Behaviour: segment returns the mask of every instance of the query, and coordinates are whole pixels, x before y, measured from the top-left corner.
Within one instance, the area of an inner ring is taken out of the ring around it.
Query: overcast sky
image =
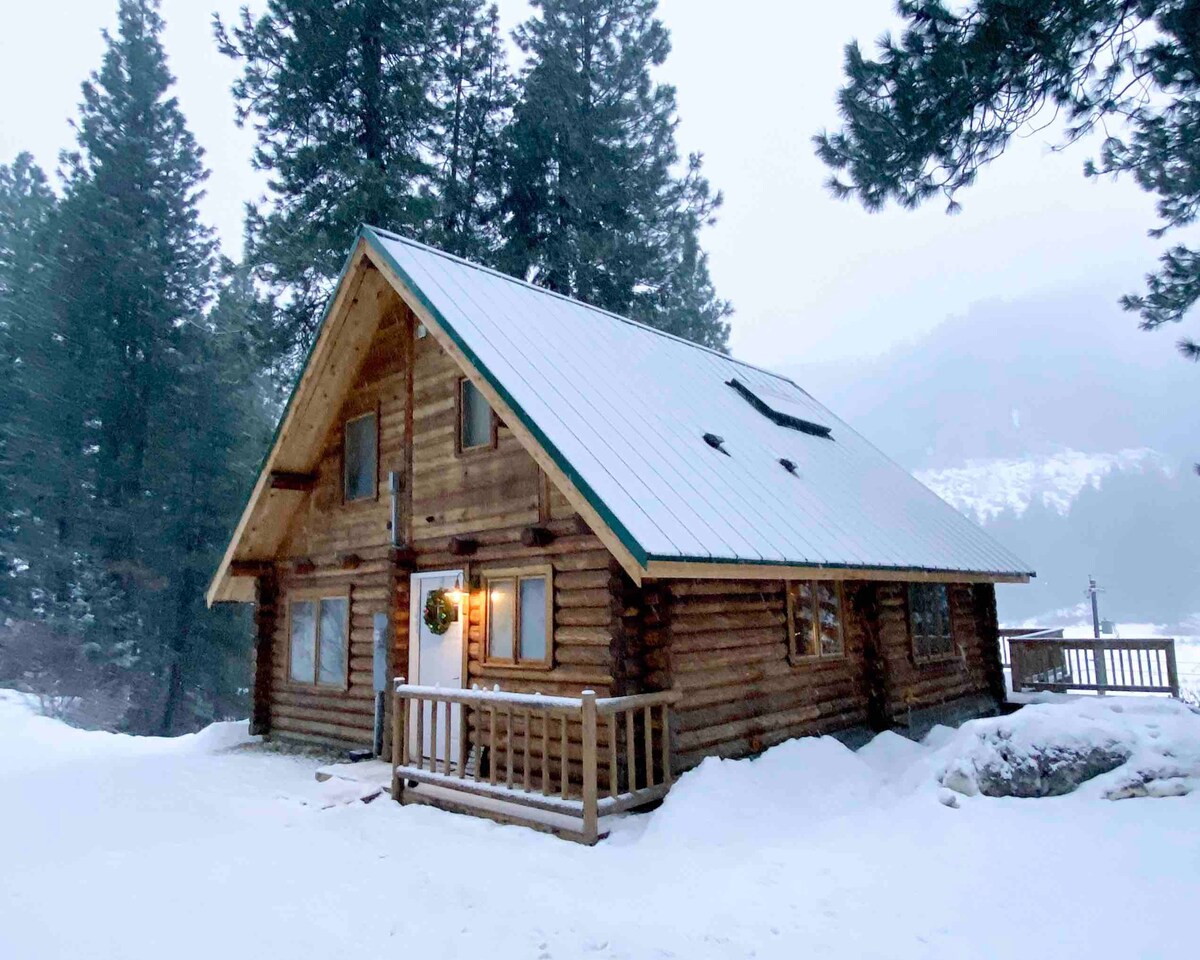
[[[828,173],[812,154],[811,136],[834,122],[843,45],[853,37],[868,44],[892,23],[892,0],[862,0],[825,6],[821,15],[792,0],[661,0],[660,15],[671,31],[674,51],[660,77],[678,87],[681,148],[705,153],[707,174],[726,198],[719,224],[704,237],[718,290],[736,305],[732,348],[739,357],[777,367],[873,354],[921,333],[976,301],[1092,286],[1114,297],[1139,286],[1160,245],[1144,236],[1153,219],[1153,201],[1130,182],[1084,180],[1080,172],[1087,149],[1051,154],[1048,132],[1028,137],[982,174],[977,186],[962,196],[964,212],[948,218],[937,203],[915,213],[897,210],[869,215],[853,204],[832,199],[822,184]],[[51,169],[59,149],[70,145],[81,80],[98,65],[102,50],[101,28],[115,21],[116,0],[46,0],[40,3],[6,3],[0,26],[0,163],[26,148]],[[250,168],[251,134],[236,128],[229,88],[238,68],[216,52],[209,23],[213,10],[233,16],[241,0],[165,0],[166,45],[182,106],[213,170],[203,211],[231,255],[239,251],[243,203],[262,194],[263,179]],[[499,0],[505,24],[509,29],[528,12],[525,0]]]

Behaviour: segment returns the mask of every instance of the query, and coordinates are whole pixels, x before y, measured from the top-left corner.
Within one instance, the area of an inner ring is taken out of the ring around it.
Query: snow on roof
[[[364,228],[363,233],[588,499],[639,562],[687,560],[1024,575],[1030,568],[894,463],[792,381],[711,350],[378,229]],[[830,431],[827,437],[781,421],[795,419]],[[746,390],[781,417],[771,417],[745,396]],[[705,433],[724,438],[720,450],[708,445]]]

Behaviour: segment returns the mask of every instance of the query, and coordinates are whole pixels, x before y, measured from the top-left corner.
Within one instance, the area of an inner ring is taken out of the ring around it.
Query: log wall
[[[913,711],[973,696],[996,695],[989,663],[999,655],[986,641],[989,615],[994,633],[994,604],[986,604],[993,587],[949,586],[954,635],[960,653],[953,661],[919,666],[912,661],[904,584],[847,581],[844,585],[843,621],[844,657],[789,661],[784,583],[771,581],[687,580],[645,584],[641,634],[649,689],[677,688],[684,692],[673,718],[673,751],[677,770],[688,769],[707,756],[747,756],[794,737],[830,733],[851,728],[878,729],[906,725]]]

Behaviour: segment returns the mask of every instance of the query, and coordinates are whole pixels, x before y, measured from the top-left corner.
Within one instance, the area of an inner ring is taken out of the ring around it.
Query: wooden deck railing
[[[1120,692],[1164,693],[1179,697],[1179,683],[1174,640],[1161,638],[1141,639],[1050,639],[1038,637],[1013,637],[1009,639],[1012,655],[1012,690],[1026,690]]]
[[[579,698],[407,685],[401,677],[395,684],[393,708],[393,797],[403,803],[406,783],[430,784],[455,793],[507,802],[580,821],[578,831],[558,831],[590,844],[599,839],[598,818],[648,804],[666,795],[671,786],[670,709],[680,696],[676,690],[602,699],[585,690]]]
[[[1064,631],[1060,628],[1044,628],[1032,627],[1030,628],[1000,628],[999,633],[999,639],[1001,667],[1007,669],[1011,667],[1011,655],[1010,642],[1012,638],[1044,638],[1061,639]]]

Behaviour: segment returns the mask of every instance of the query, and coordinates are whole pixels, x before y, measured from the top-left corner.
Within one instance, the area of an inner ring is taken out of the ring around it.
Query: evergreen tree
[[[52,347],[44,308],[46,301],[46,247],[50,245],[57,199],[44,174],[27,153],[21,153],[11,165],[0,165],[0,622],[29,610],[27,577],[34,540],[32,528],[40,519],[35,514],[32,482],[37,475],[35,453],[37,427],[33,409],[42,389],[40,378],[45,372],[45,355]]]
[[[269,204],[248,210],[246,259],[272,298],[267,344],[282,379],[289,379],[307,348],[355,233],[363,222],[401,231],[420,233],[435,212],[428,136],[437,111],[431,92],[438,65],[430,44],[434,36],[431,5],[421,0],[271,0],[257,19],[245,7],[232,28],[214,19],[219,50],[245,65],[233,88],[240,123],[253,122],[259,137],[253,163],[269,174]]]
[[[533,0],[539,13],[518,29],[514,37],[528,59],[510,133],[504,267],[549,288],[651,324],[681,331],[701,342],[723,349],[727,336],[728,305],[715,298],[696,234],[710,221],[721,200],[701,174],[699,156],[691,157],[684,175],[677,175],[675,90],[651,80],[651,70],[663,64],[670,50],[669,34],[655,15],[656,0]]]
[[[437,52],[439,69],[434,88],[436,110],[431,142],[434,155],[434,193],[437,200],[437,214],[424,232],[425,240],[447,251],[482,263],[494,263],[500,244],[500,207],[503,189],[503,135],[515,98],[514,84],[509,74],[496,6],[479,0],[450,0],[439,8]]]
[[[1127,174],[1158,197],[1159,224],[1151,236],[1194,224],[1200,206],[1200,5],[1194,0],[978,0],[953,7],[940,0],[900,0],[897,7],[906,24],[901,38],[883,37],[876,60],[866,57],[855,42],[845,49],[846,86],[838,93],[844,128],[816,137],[819,157],[837,172],[829,183],[837,196],[855,196],[872,211],[893,200],[908,208],[941,194],[955,210],[957,192],[973,182],[979,169],[1002,153],[1011,139],[1051,106],[1068,117],[1067,142],[1101,126],[1106,132],[1098,160],[1085,165],[1086,174]],[[1200,299],[1200,251],[1179,243],[1162,254],[1159,269],[1148,276],[1146,293],[1124,297],[1123,306],[1139,313],[1145,330],[1183,320]],[[1178,344],[1186,357],[1200,360],[1200,344],[1186,337]]]
[[[30,557],[31,616],[69,626],[93,666],[96,687],[119,692],[130,706],[124,723],[137,732],[173,733],[227,712],[236,701],[236,685],[210,686],[213,670],[245,664],[243,633],[231,619],[203,616],[203,588],[222,548],[238,495],[232,491],[248,481],[244,433],[262,420],[254,377],[246,367],[245,330],[233,321],[231,309],[210,311],[217,286],[214,239],[196,209],[207,172],[175,98],[162,46],[158,0],[121,0],[116,34],[108,35],[102,67],[83,86],[76,152],[64,156],[65,193],[57,208],[42,295],[46,313],[37,317],[25,356],[37,370],[27,409],[32,428],[15,436],[25,445],[16,458],[32,467],[19,481],[18,502],[33,505],[27,536],[18,537],[17,556]],[[40,547],[31,533],[44,532]]]

